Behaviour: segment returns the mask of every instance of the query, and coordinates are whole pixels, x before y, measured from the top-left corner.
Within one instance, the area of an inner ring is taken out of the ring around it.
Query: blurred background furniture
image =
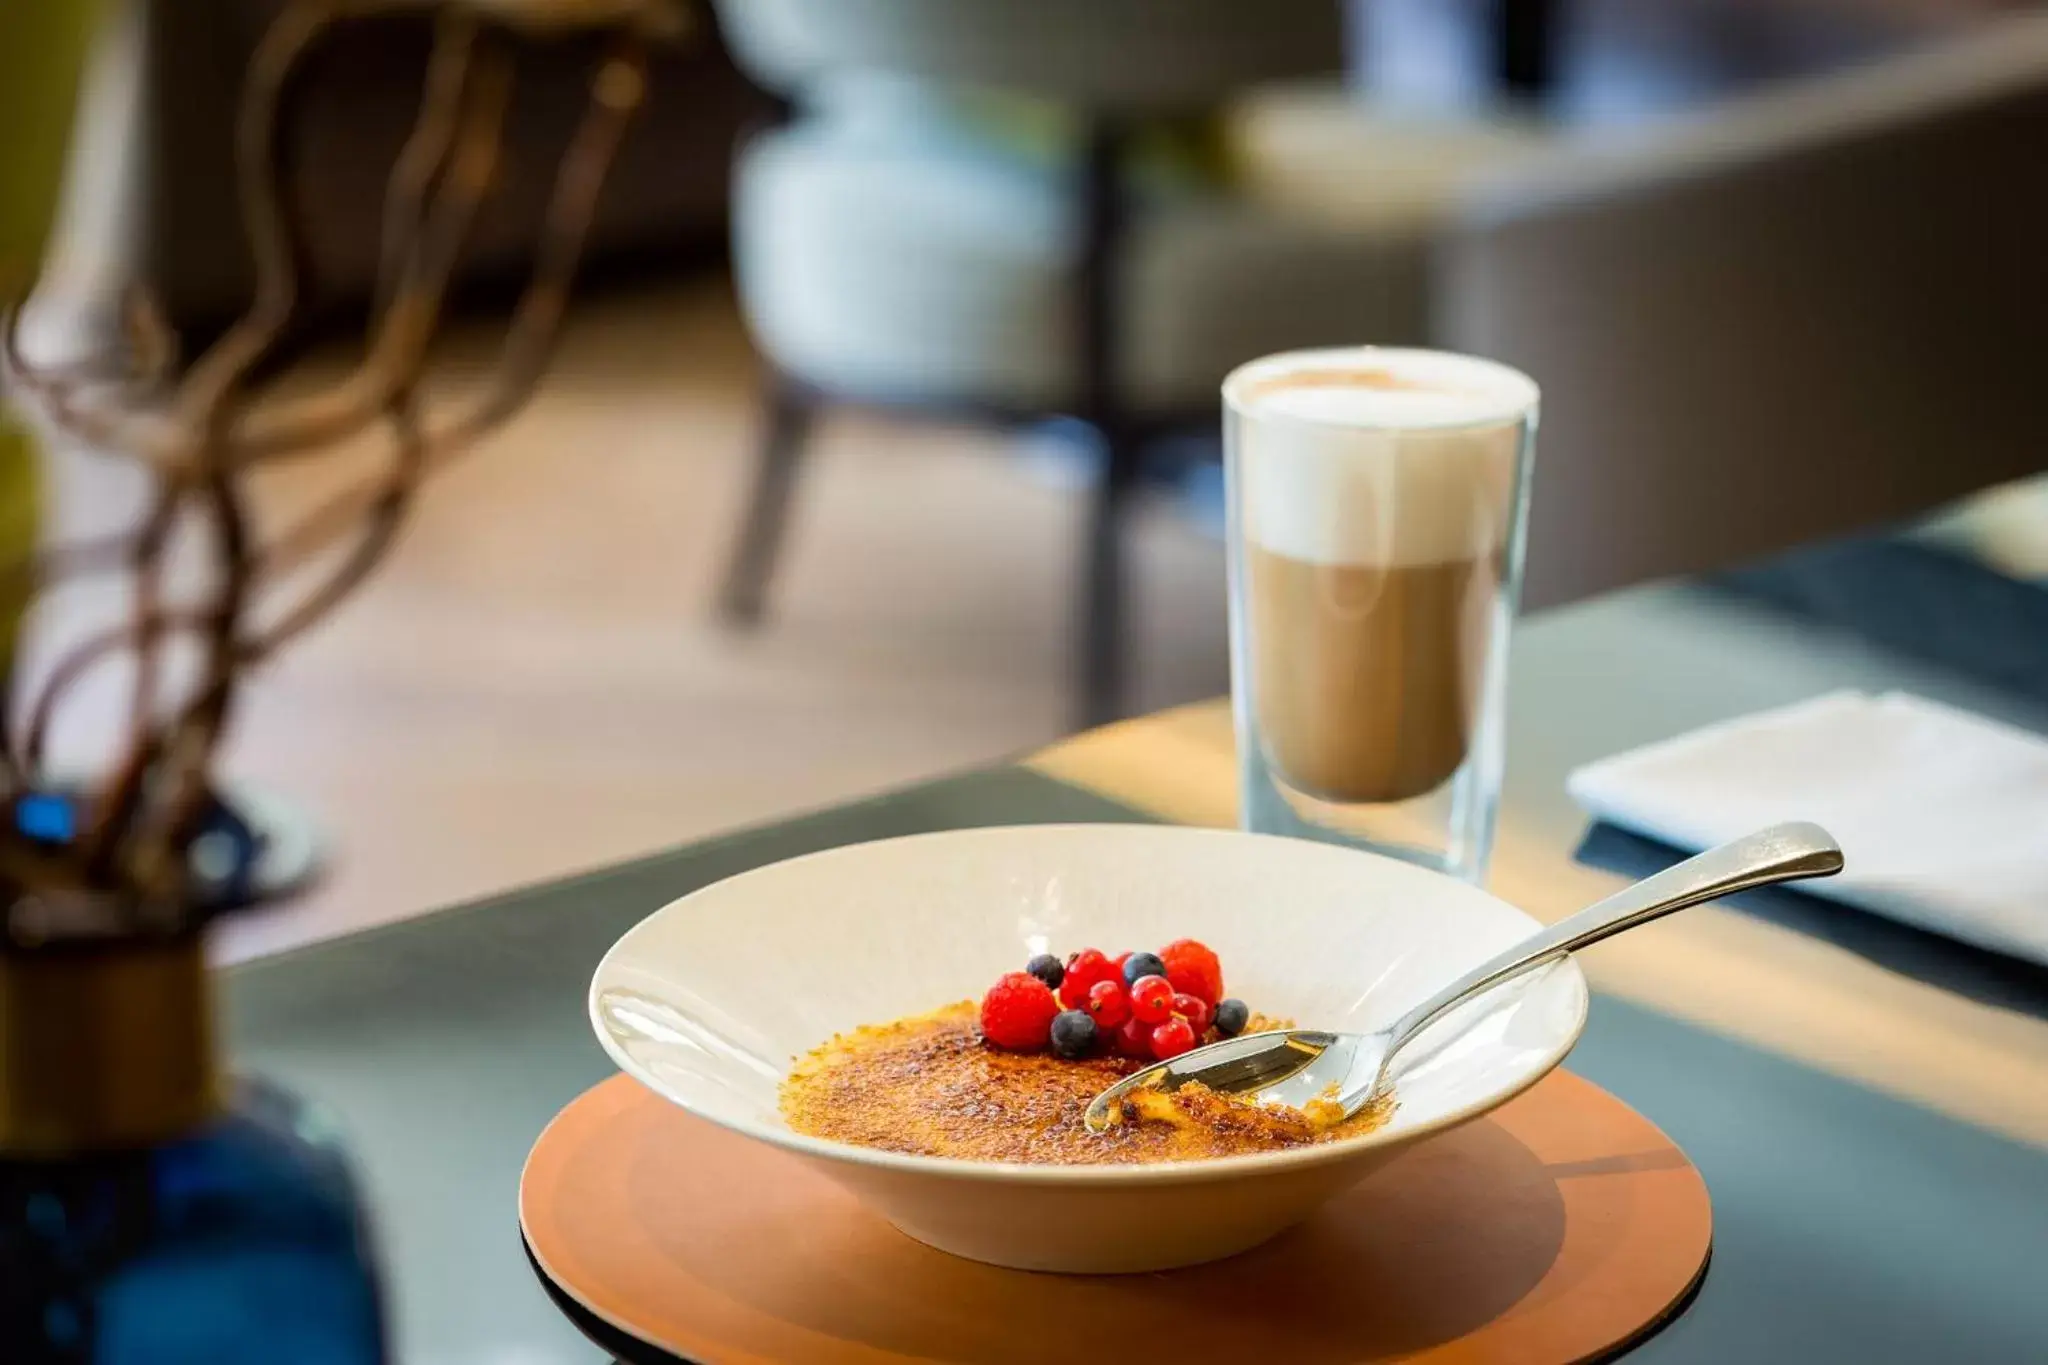
[[[1290,0],[1265,17],[1225,3],[1201,3],[1182,16],[1156,3],[1052,3],[1021,22],[1015,8],[986,0],[843,4],[836,0],[735,0],[721,9],[729,38],[748,69],[798,103],[797,118],[747,145],[736,168],[735,266],[747,323],[776,372],[756,483],[723,600],[730,619],[758,620],[814,410],[825,395],[979,411],[1012,421],[1072,412],[1088,424],[1101,449],[1080,568],[1079,700],[1086,718],[1113,712],[1120,687],[1121,515],[1135,487],[1144,440],[1163,422],[1182,421],[1208,404],[1216,372],[1229,366],[1238,310],[1271,284],[1265,262],[1241,261],[1247,225],[1196,187],[1182,185],[1170,204],[1134,204],[1126,193],[1132,135],[1141,119],[1203,112],[1248,82],[1340,66],[1339,10],[1325,0]],[[973,121],[965,92],[992,88],[1044,102],[1052,125],[1038,158]],[[1349,308],[1398,310],[1384,299],[1357,299]],[[1360,275],[1341,270],[1331,293]],[[1266,309],[1270,335],[1286,322]]]
[[[2048,331],[2048,14],[2008,18],[1932,49],[1718,106],[1697,119],[1507,172],[1476,189],[1446,226],[1436,291],[1440,342],[1502,358],[1540,377],[1545,397],[1525,605],[1540,608],[1646,579],[1728,566],[1795,544],[1908,517],[1949,499],[2048,467],[2040,388]]]
[[[1998,272],[1984,253],[1946,291],[1932,288],[1947,254],[1990,217],[2002,244],[2036,217],[1999,208],[2040,181],[2014,173],[2026,108],[1974,113],[2024,81],[2025,58],[1993,60],[1999,29],[1965,51],[1866,73],[1857,65],[2005,0],[1843,7],[1823,1],[1687,0],[1654,18],[1604,0],[1292,1],[1264,8],[1135,0],[1037,5],[1028,20],[993,0],[722,0],[719,14],[743,67],[790,99],[794,117],[748,142],[735,165],[735,264],[745,320],[774,374],[751,499],[729,566],[722,608],[737,623],[760,620],[815,413],[825,401],[856,400],[1028,421],[1053,413],[1079,417],[1096,448],[1076,600],[1078,716],[1098,722],[1119,712],[1126,591],[1118,529],[1154,439],[1177,428],[1214,428],[1216,384],[1233,365],[1270,350],[1322,344],[1427,342],[1500,354],[1543,378],[1551,398],[1537,505],[1535,606],[1651,574],[1704,567],[1658,520],[1716,505],[1717,554],[1755,553],[1785,543],[1799,519],[1724,515],[1756,489],[1701,505],[1680,491],[1712,476],[1720,446],[1738,435],[1761,461],[1802,463],[1798,508],[1841,466],[1799,454],[1817,441],[1852,452],[1867,427],[1887,428],[1878,449],[1923,449],[1929,433],[1880,399],[1843,418],[1732,432],[1696,418],[1698,319],[1734,260],[1755,261],[1718,312],[1726,345],[1754,344],[1751,366],[1790,381],[1797,356],[1769,298],[1810,304],[1804,340],[1840,382],[1914,392],[1878,355],[1888,343],[1849,303],[1867,281],[1903,331],[1968,314]],[[1904,512],[2019,471],[1989,454],[1964,477],[1907,476],[1910,495],[1836,499],[1833,527]],[[1666,157],[1697,165],[1691,255],[1657,249],[1667,220],[1638,213],[1627,250],[1610,237],[1626,202],[1668,202]],[[1608,127],[1764,83],[1765,94],[1707,103],[1697,125],[1662,130],[1589,194],[1584,166],[1613,164]],[[1582,493],[1587,480],[1625,490],[1667,459],[1687,470],[1654,510]],[[2014,330],[1999,323],[1969,343],[2005,358],[1960,383],[1994,387],[2012,373]],[[1585,531],[1597,514],[1634,515],[1630,538],[1671,552],[1632,558]],[[1814,187],[1813,220],[1764,208],[1782,184]],[[1431,45],[1463,51],[1470,80],[1429,83]],[[1772,75],[1850,67],[1804,91],[1775,95]],[[1610,345],[1655,380],[1602,371],[1594,353]],[[1927,192],[1942,198],[1931,229],[1895,206]],[[1715,160],[1725,128],[1746,139],[1743,171]],[[1698,297],[1658,293],[1629,269],[1693,283]],[[1509,225],[1514,212],[1545,218],[1543,249],[1521,247],[1537,230]],[[1598,423],[1613,439],[1582,442],[1580,426]],[[1720,405],[1755,428],[1759,407]],[[1692,433],[1681,447],[1661,441],[1673,423]],[[1931,413],[1962,392],[1921,395]]]
[[[2018,175],[2031,21],[2011,20],[1958,51],[1729,102],[1724,95],[1793,71],[1850,65],[2011,0],[1902,0],[1877,8],[1828,0],[1679,0],[1652,13],[1613,0],[1288,0],[1256,10],[1222,0],[1062,0],[1020,13],[1002,0],[724,0],[664,62],[607,200],[591,256],[600,275],[716,258],[733,204],[732,247],[745,321],[772,371],[753,486],[721,596],[729,620],[761,618],[816,410],[828,399],[978,414],[1014,424],[1072,416],[1094,453],[1075,586],[1075,709],[1087,721],[1119,711],[1127,621],[1121,525],[1159,435],[1214,427],[1216,382],[1236,363],[1264,351],[1319,343],[1430,342],[1498,352],[1542,377],[1550,394],[1530,605],[1783,543],[1770,518],[1729,518],[1735,481],[1706,504],[1689,495],[1729,444],[1801,467],[1786,508],[1811,508],[1832,464],[1787,452],[1822,447],[1922,448],[1929,435],[1876,400],[1834,423],[1808,402],[1799,421],[1759,432],[1758,406],[1718,403],[1738,431],[1699,416],[1709,372],[1668,360],[1768,340],[1744,365],[1788,384],[1794,337],[1844,384],[1934,412],[1967,398],[1988,428],[2012,420],[1978,394],[2011,372],[2014,326],[1959,339],[2008,366],[1955,366],[1956,392],[1894,383],[1881,351],[1996,292],[1995,252],[1955,248],[1975,217],[2008,246],[2038,221],[2037,176]],[[131,271],[161,287],[173,319],[203,334],[241,300],[243,248],[228,187],[230,92],[277,0],[189,0],[141,0]],[[299,97],[296,152],[319,289],[311,321],[350,316],[368,288],[382,170],[407,121],[428,37],[416,15],[393,14],[322,61]],[[520,165],[566,137],[579,53],[540,46],[523,56],[512,137]],[[1827,493],[1842,523],[1903,510],[2015,471],[1974,437],[1968,455],[1918,462],[1902,501],[1876,497],[1881,478]],[[515,175],[479,224],[472,293],[519,269],[543,185]],[[1601,150],[1598,138],[1701,102],[1697,126],[1653,129],[1633,154]],[[1905,326],[1869,328],[1839,312],[1868,283]],[[1760,297],[1812,299],[1806,326],[1787,330],[1747,306]],[[1720,538],[1710,553],[1659,519],[1682,512]],[[1620,538],[1584,534],[1596,507],[1636,528]],[[2019,103],[1979,115],[1982,76]],[[1729,281],[1733,231],[1759,267]],[[1813,210],[1771,211],[1779,194],[1815,196]],[[2018,262],[2008,300],[2039,278]],[[733,160],[734,140],[773,119]],[[1623,490],[1664,498],[1644,511]]]
[[[743,309],[754,338],[775,371],[752,502],[732,560],[722,606],[737,623],[759,620],[807,437],[820,404],[843,399],[975,412],[1008,421],[1077,416],[1098,448],[1079,570],[1076,703],[1083,722],[1112,718],[1121,706],[1125,579],[1121,530],[1149,441],[1176,427],[1215,424],[1217,384],[1233,365],[1270,350],[1352,341],[1413,342],[1425,337],[1426,216],[1399,210],[1335,227],[1239,193],[1229,126],[1217,112],[1254,86],[1338,72],[1343,62],[1342,7],[1333,0],[1289,0],[1252,8],[1229,0],[1052,0],[1023,11],[1001,0],[724,0],[719,13],[742,65],[793,100],[794,119],[748,142],[735,167],[735,265]],[[1460,133],[1374,166],[1384,203],[1431,201],[1456,167],[1521,149],[1521,138]]]
[[[201,332],[233,315],[245,301],[247,256],[232,188],[234,103],[253,45],[284,5],[282,0],[137,0],[141,7],[140,100],[132,135],[141,143],[131,241],[134,274],[160,291],[171,318]],[[316,284],[309,322],[359,310],[371,285],[386,174],[416,111],[433,22],[422,14],[397,9],[350,29],[323,50],[297,94],[292,125],[296,199],[305,222]],[[723,251],[731,147],[740,129],[773,107],[730,63],[699,0],[683,0],[695,20],[687,37],[657,58],[647,106],[623,147],[588,256],[596,271],[718,256]],[[464,284],[474,292],[522,272],[550,179],[532,168],[553,166],[583,106],[592,39],[572,35],[523,45],[508,126],[503,181],[476,227]]]

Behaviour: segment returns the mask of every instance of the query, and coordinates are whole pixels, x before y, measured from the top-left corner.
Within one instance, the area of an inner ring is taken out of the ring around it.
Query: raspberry
[[[1112,981],[1100,981],[1091,988],[1086,1005],[1087,1012],[1103,1030],[1119,1028],[1131,1015],[1130,1003],[1122,984]]]
[[[1076,954],[1068,961],[1059,991],[1059,1001],[1068,1008],[1085,1009],[1089,992],[1098,981],[1120,980],[1120,973],[1108,957],[1096,949],[1088,948]]]
[[[1173,1013],[1186,1019],[1197,1039],[1206,1033],[1213,1018],[1213,1012],[1209,1004],[1194,996],[1184,993],[1176,993],[1172,1000]]]
[[[1151,1035],[1151,1050],[1156,1060],[1165,1061],[1191,1050],[1195,1044],[1195,1034],[1187,1019],[1175,1017],[1153,1028]]]
[[[1145,1061],[1152,1060],[1152,1033],[1156,1025],[1143,1022],[1133,1017],[1114,1032],[1111,1038],[1112,1049],[1120,1056]]]
[[[1153,1025],[1164,1023],[1171,1016],[1173,990],[1167,979],[1159,976],[1145,976],[1132,983],[1128,993],[1133,1017]]]
[[[1195,996],[1212,1006],[1224,998],[1223,974],[1217,955],[1205,945],[1190,939],[1182,939],[1168,945],[1159,952],[1166,968],[1165,975],[1175,991]]]
[[[1019,1051],[1032,1051],[1048,1045],[1053,1018],[1059,1013],[1059,1006],[1052,991],[1041,980],[1025,972],[1012,972],[1002,976],[983,998],[980,1013],[981,1032],[987,1041],[999,1047]]]

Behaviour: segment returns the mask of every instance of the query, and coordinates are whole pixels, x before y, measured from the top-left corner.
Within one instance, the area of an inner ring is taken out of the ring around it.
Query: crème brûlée
[[[781,1088],[781,1111],[794,1132],[899,1153],[999,1162],[1063,1164],[1149,1163],[1259,1153],[1358,1136],[1383,1123],[1393,1103],[1380,1103],[1347,1120],[1314,1101],[1303,1109],[1261,1106],[1189,1083],[1174,1091],[1141,1090],[1125,1102],[1122,1121],[1101,1135],[1088,1130],[1082,1117],[1090,1101],[1112,1082],[1141,1068],[1144,1063],[1110,1055],[1064,1060],[1043,1052],[1013,1052],[992,1047],[981,1038],[973,1002],[961,1002],[939,1010],[841,1034],[797,1061]],[[1282,1027],[1277,1021],[1253,1018],[1251,1029]]]

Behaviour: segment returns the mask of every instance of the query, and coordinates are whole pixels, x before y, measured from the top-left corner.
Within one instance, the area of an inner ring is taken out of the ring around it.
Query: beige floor
[[[334,874],[305,901],[231,924],[221,943],[230,957],[261,953],[982,762],[1057,736],[1066,720],[1067,614],[1077,499],[1024,475],[992,434],[846,413],[829,423],[805,486],[773,620],[758,636],[734,636],[712,622],[707,608],[740,502],[754,418],[755,367],[723,286],[710,282],[592,304],[579,316],[552,380],[523,416],[430,491],[404,544],[367,590],[254,684],[234,737],[230,772],[302,799],[332,831]],[[1156,707],[1226,686],[1221,553],[1158,507],[1140,517],[1139,706]],[[60,460],[61,522],[69,532],[109,524],[133,510],[138,482],[120,462],[75,454]],[[120,716],[118,678],[101,678],[83,694],[58,735],[57,753],[82,762]],[[108,593],[74,591],[58,599],[37,632],[45,642],[119,606]],[[266,485],[259,504],[275,514],[334,481],[334,465],[289,470]]]

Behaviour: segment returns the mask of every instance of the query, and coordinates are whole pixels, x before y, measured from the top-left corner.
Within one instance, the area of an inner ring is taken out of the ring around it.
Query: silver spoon
[[[1637,883],[1545,929],[1463,975],[1382,1030],[1369,1035],[1299,1030],[1275,1030],[1224,1040],[1136,1072],[1097,1095],[1084,1114],[1088,1128],[1099,1133],[1113,1124],[1112,1109],[1122,1097],[1143,1086],[1172,1090],[1193,1080],[1223,1093],[1265,1093],[1284,1082],[1297,1103],[1329,1092],[1348,1119],[1383,1092],[1391,1058],[1444,1014],[1489,989],[1589,945],[1681,909],[1761,885],[1834,874],[1843,867],[1843,856],[1832,836],[1815,824],[1799,822],[1777,825],[1707,851]]]

